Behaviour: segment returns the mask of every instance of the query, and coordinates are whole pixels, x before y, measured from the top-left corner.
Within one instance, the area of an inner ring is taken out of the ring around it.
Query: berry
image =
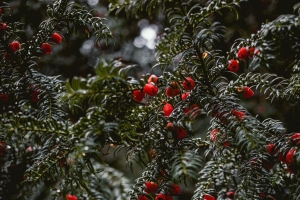
[[[5,102],[7,102],[9,99],[9,95],[4,93],[5,94],[0,94],[0,101]]]
[[[51,45],[48,43],[43,43],[41,47],[44,54],[51,54],[52,52],[52,45]]]
[[[139,195],[138,198],[138,200],[148,200],[148,198],[147,197],[143,195]]]
[[[5,61],[9,61],[10,60],[10,56],[6,51],[3,56],[4,56]]]
[[[164,117],[165,116],[171,116],[169,115],[173,112],[174,108],[172,105],[173,104],[167,103],[163,106]]]
[[[233,60],[230,60],[228,65],[228,69],[233,72],[237,72],[239,69],[239,64],[238,60],[237,60],[231,59]]]
[[[166,195],[166,199],[167,198],[166,200],[174,200],[173,199],[171,195]]]
[[[145,184],[146,187],[145,190],[147,193],[155,193],[158,189],[158,184],[154,182],[149,182],[148,180]]]
[[[296,133],[291,136],[290,137],[290,142],[294,144],[299,146],[300,144],[300,133]]]
[[[161,194],[156,195],[155,200],[167,200],[167,198],[165,194],[159,193]]]
[[[166,129],[170,131],[171,130],[173,129],[173,122],[168,122],[167,126],[166,124]]]
[[[232,191],[230,191],[226,193],[226,197],[230,199],[234,199],[234,197],[235,193]]]
[[[267,159],[263,159],[262,164],[263,167],[268,170],[272,169],[275,164],[272,158],[270,157]]]
[[[203,199],[204,200],[214,200],[217,199],[213,196],[209,194],[204,194]]]
[[[210,140],[214,142],[217,140],[218,130],[219,129],[214,129],[210,134]]]
[[[12,53],[14,53],[18,50],[21,49],[21,44],[17,41],[13,41],[13,42],[9,44],[9,47]]]
[[[244,96],[246,99],[251,98],[254,94],[253,90],[250,88],[246,86],[244,88],[244,93],[243,91]]]
[[[5,23],[0,23],[0,31],[6,31],[7,27],[7,24]]]
[[[149,156],[152,161],[157,155],[156,151],[153,149],[149,152]]]
[[[223,146],[228,147],[232,144],[228,141],[225,141],[223,144]]]
[[[196,85],[194,79],[193,79],[190,77],[186,77],[186,80],[183,81],[183,88],[186,90],[192,90],[195,86]]]
[[[249,58],[253,58],[253,56],[255,52],[255,47],[250,47],[249,50],[249,56],[248,54]]]
[[[193,118],[197,116],[200,112],[200,108],[197,104],[193,104],[190,108],[186,108],[184,109],[184,113],[187,114],[192,111],[191,116],[189,117]]]
[[[246,116],[244,112],[240,111],[233,110],[232,113],[236,118],[238,121],[242,121]]]
[[[288,164],[292,163],[294,154],[295,154],[296,150],[297,149],[293,148],[289,150],[285,158],[286,164]]]
[[[158,77],[155,75],[150,75],[150,77],[148,79],[148,83],[151,83],[152,82],[156,84],[158,83]]]
[[[38,89],[35,89],[33,92],[31,100],[35,103],[37,103],[38,102],[40,98],[39,97],[39,93]]]
[[[278,150],[275,148],[275,144],[271,143],[267,145],[267,152],[272,155],[276,154]]]
[[[67,200],[77,200],[78,199],[75,195],[71,195],[69,194],[67,195],[66,196]]]
[[[190,92],[186,92],[184,93],[183,93],[181,97],[182,101],[183,101],[189,96]]]
[[[144,92],[150,96],[155,96],[158,92],[158,87],[152,82],[147,84],[144,86]]]
[[[179,141],[180,140],[186,137],[187,134],[185,129],[181,127],[176,127],[175,126],[174,131],[176,135],[176,137]]]
[[[247,47],[242,47],[238,52],[238,58],[242,60],[246,60],[248,56],[248,52],[246,48]]]
[[[180,194],[181,189],[180,189],[179,185],[175,184],[173,184],[173,186],[171,188],[172,194]]]
[[[166,96],[171,97],[172,97],[176,96],[180,94],[180,88],[173,88],[169,86],[166,88],[166,93],[165,91]]]
[[[138,102],[140,102],[144,99],[145,95],[145,93],[143,91],[139,90],[134,90],[133,93],[133,99]]]
[[[281,153],[279,153],[278,157],[278,161],[282,162],[286,162],[285,161],[282,151]]]
[[[57,44],[58,42],[58,44],[62,42],[62,36],[61,35],[57,33],[53,33],[51,36],[52,40],[54,40]]]

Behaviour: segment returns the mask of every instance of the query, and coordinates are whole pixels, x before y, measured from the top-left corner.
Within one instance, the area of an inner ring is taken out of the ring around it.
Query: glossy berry
[[[147,181],[145,184],[146,187],[145,190],[147,193],[155,193],[158,189],[158,184],[154,182]]]
[[[242,60],[246,60],[248,56],[248,51],[246,47],[242,47],[238,52],[238,58]]]
[[[148,200],[148,198],[147,197],[143,195],[139,195],[138,198],[138,200]]]
[[[158,83],[158,77],[155,75],[150,75],[150,77],[148,79],[148,83],[151,83],[152,82],[156,84]]]
[[[158,92],[158,87],[152,82],[147,84],[144,86],[144,92],[150,96],[155,96]]]
[[[226,193],[226,197],[230,199],[234,199],[234,197],[235,193],[232,191],[230,191]]]
[[[166,96],[171,97],[172,97],[176,96],[180,94],[180,88],[173,88],[170,86],[169,85],[166,89],[166,93],[165,91]]]
[[[167,200],[167,198],[165,194],[159,193],[161,194],[156,195],[155,200]]]
[[[164,117],[165,116],[170,116],[174,109],[175,108],[171,105],[173,104],[167,103],[163,106]]]
[[[71,195],[69,194],[67,195],[66,196],[67,200],[77,200],[78,199],[75,195]]]
[[[204,194],[203,199],[204,200],[215,200],[217,199],[213,196],[209,194]]]
[[[272,155],[276,154],[278,150],[275,148],[275,144],[271,143],[270,143],[268,144],[267,145],[267,152]]]
[[[179,186],[180,185],[174,184],[173,185],[171,188],[172,195],[173,194],[180,194],[181,190]]]
[[[174,131],[176,135],[176,137],[179,141],[180,140],[186,137],[187,133],[185,129],[181,127],[176,127],[175,126]]]
[[[51,36],[52,40],[59,44],[60,43],[62,42],[62,36],[61,35],[57,33],[53,33]]]
[[[238,121],[243,121],[241,120],[245,119],[246,116],[244,112],[240,111],[233,110],[232,113],[236,118]]]
[[[138,102],[140,102],[144,99],[145,95],[145,93],[143,91],[139,90],[134,90],[133,93],[133,99]]]
[[[51,45],[48,43],[43,43],[41,47],[42,50],[44,54],[51,54],[52,52],[52,45]]]
[[[224,141],[226,142],[223,142],[223,146],[226,147],[228,147],[232,144],[228,141]]]
[[[219,129],[214,129],[210,134],[210,140],[214,142],[217,140],[218,130]]]
[[[291,136],[290,137],[290,142],[298,146],[300,145],[300,133],[296,133]]]
[[[254,94],[253,90],[250,88],[246,86],[245,85],[243,93],[245,98],[247,99],[252,97]]]
[[[183,88],[186,90],[191,90],[195,87],[196,83],[195,83],[194,79],[193,79],[190,77],[186,77],[186,80],[183,81]]]
[[[285,158],[286,164],[291,164],[293,161],[293,157],[296,151],[296,150],[297,149],[294,148],[290,149]]]
[[[7,27],[7,24],[5,23],[0,23],[0,31],[6,31]]]
[[[190,92],[186,92],[184,93],[183,93],[181,97],[182,101],[183,101],[189,96]]]
[[[228,65],[228,69],[233,72],[237,72],[239,69],[239,62],[237,60],[231,59],[233,60],[230,60]]]
[[[9,101],[9,95],[4,93],[5,94],[0,94],[0,101],[5,102]]]
[[[166,126],[166,129],[170,131],[173,129],[173,122],[168,122]]]
[[[9,47],[12,53],[14,53],[18,50],[21,49],[21,44],[17,41],[13,41],[13,42],[9,44]]]
[[[38,102],[40,98],[39,97],[39,93],[38,89],[35,89],[32,94],[31,100],[35,103],[37,103]]]

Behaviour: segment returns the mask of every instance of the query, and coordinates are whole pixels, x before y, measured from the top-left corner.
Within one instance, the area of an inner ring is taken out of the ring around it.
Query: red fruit
[[[231,59],[233,60],[230,60],[228,65],[228,69],[233,72],[237,72],[239,69],[239,64],[238,60],[237,60]]]
[[[213,196],[209,194],[204,194],[203,199],[204,200],[214,200],[217,199]]]
[[[176,96],[180,94],[180,88],[173,88],[169,86],[166,88],[166,93],[165,91],[166,96],[171,97],[172,97]]]
[[[194,79],[193,79],[190,77],[186,77],[186,80],[183,81],[183,88],[186,90],[191,90],[195,87],[196,83],[195,83]]]
[[[255,47],[250,47],[249,50],[249,55],[247,55],[251,58],[253,58],[253,56],[255,51]]]
[[[139,90],[134,90],[133,93],[133,99],[138,102],[140,102],[144,99],[145,95],[145,93],[143,91]]]
[[[35,103],[36,103],[40,100],[39,96],[39,92],[38,89],[35,89],[33,92],[31,100]]]
[[[287,164],[288,164],[292,163],[294,154],[295,154],[296,150],[297,149],[293,148],[291,149],[290,149],[285,158],[286,165]]]
[[[54,40],[57,44],[58,42],[58,44],[62,42],[62,36],[61,35],[57,33],[53,33],[51,36],[52,40]]]
[[[4,56],[5,61],[9,61],[10,59],[10,57],[8,53],[6,51],[3,56]]]
[[[13,41],[13,42],[9,44],[9,47],[12,53],[14,53],[18,50],[21,49],[21,44],[17,41]]]
[[[0,101],[5,102],[7,102],[9,99],[9,95],[4,93],[5,94],[0,94]]]
[[[179,185],[175,184],[174,183],[171,189],[172,194],[180,194],[181,189],[180,189]]]
[[[176,127],[175,126],[174,131],[178,140],[180,140],[186,137],[187,133],[185,129],[181,127]]]
[[[158,87],[152,82],[147,84],[144,86],[144,92],[150,96],[155,96],[158,92]]]
[[[182,101],[183,101],[189,96],[190,92],[186,92],[184,93],[183,93],[181,97]]]
[[[52,45],[51,45],[48,43],[43,43],[41,47],[42,50],[44,54],[51,54],[52,52]]]
[[[138,200],[148,200],[148,198],[147,197],[143,195],[139,195],[138,198]]]
[[[71,195],[69,194],[67,195],[66,196],[67,200],[77,200],[78,199],[75,195]]]
[[[153,149],[149,152],[149,156],[152,161],[157,155],[156,151]]]
[[[300,133],[296,133],[291,136],[290,137],[290,141],[294,144],[299,146],[300,144]]]
[[[272,169],[275,164],[273,160],[271,159],[267,159],[269,160],[264,160],[262,161],[262,165],[265,169],[269,170]]]
[[[231,145],[232,144],[228,141],[225,141],[223,144],[223,146],[227,147]]]
[[[167,198],[165,194],[159,193],[161,194],[156,195],[155,200],[167,200]]]
[[[253,90],[250,88],[246,86],[244,88],[244,93],[243,91],[244,96],[246,99],[251,98],[254,94]]]
[[[163,106],[164,117],[165,116],[171,116],[169,115],[173,112],[174,108],[172,105],[173,104],[167,103]]]
[[[5,31],[7,28],[7,24],[5,23],[0,23],[0,31]]]
[[[219,129],[214,129],[210,134],[210,140],[214,142],[217,140],[218,130]]]
[[[226,193],[226,197],[230,199],[234,199],[234,197],[235,193],[232,191],[230,191]]]
[[[238,52],[238,58],[242,60],[246,60],[248,56],[248,52],[246,48],[247,47],[242,47]]]
[[[272,155],[276,154],[278,151],[275,147],[275,144],[271,143],[269,144],[267,144],[267,152]]]
[[[155,75],[150,75],[150,77],[148,79],[148,83],[151,83],[152,82],[156,84],[158,83],[158,77]]]
[[[146,187],[145,190],[147,193],[155,193],[158,189],[158,184],[154,182],[149,182],[148,180],[145,184]]]
[[[165,200],[173,200],[172,196],[167,194],[166,197],[167,199]]]
[[[168,122],[166,126],[166,129],[170,131],[173,129],[173,122]]]
[[[241,120],[245,119],[246,116],[244,112],[240,111],[233,110],[232,113],[236,118],[238,121],[243,121]]]
[[[278,161],[283,162],[285,162],[284,158],[283,153],[280,153],[278,156]]]
[[[197,116],[200,112],[200,108],[197,104],[193,104],[190,108],[186,108],[184,109],[184,113],[187,114],[192,111],[192,113],[190,117],[193,118]]]

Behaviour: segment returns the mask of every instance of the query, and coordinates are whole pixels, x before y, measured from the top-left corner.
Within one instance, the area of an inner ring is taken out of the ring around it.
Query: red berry
[[[275,148],[275,144],[271,143],[269,144],[267,144],[267,152],[272,155],[276,154],[278,150]]]
[[[138,200],[148,200],[148,198],[147,197],[143,195],[139,195],[138,198]]]
[[[283,153],[280,153],[278,156],[278,161],[283,162],[285,162],[284,158]]]
[[[186,92],[184,93],[183,93],[181,97],[182,101],[183,101],[189,96],[190,92]]]
[[[245,119],[246,116],[244,112],[240,111],[233,110],[232,113],[236,118],[238,121],[243,121],[241,120]]]
[[[183,88],[186,90],[191,90],[195,87],[196,83],[195,83],[194,79],[193,79],[190,77],[186,77],[186,80],[183,81]]]
[[[14,53],[18,50],[21,49],[21,44],[17,41],[13,41],[13,42],[9,44],[9,47],[12,53]]]
[[[167,126],[166,124],[166,129],[170,131],[171,130],[173,129],[173,122],[168,122]]]
[[[174,108],[172,105],[173,104],[167,103],[163,106],[164,117],[165,116],[171,116],[169,115],[173,112]]]
[[[290,149],[285,158],[286,164],[288,164],[292,163],[294,154],[295,154],[296,150],[297,149],[294,148]]]
[[[145,93],[143,91],[139,90],[134,90],[133,93],[133,99],[138,102],[140,102],[144,99],[145,95]]]
[[[237,60],[231,59],[233,60],[230,60],[228,65],[228,69],[233,72],[237,72],[239,69],[239,62]]]
[[[173,195],[174,194],[180,194],[181,189],[180,189],[179,185],[175,184],[174,183],[171,189]]]
[[[159,193],[161,194],[156,195],[155,200],[167,200],[167,198],[165,194]]]
[[[249,50],[249,55],[247,55],[251,58],[253,58],[253,56],[255,51],[255,47],[250,47]]]
[[[213,196],[209,194],[204,194],[203,199],[204,200],[214,200],[217,199]]]
[[[246,47],[242,47],[238,52],[238,58],[242,60],[246,60],[248,56],[248,52]]]
[[[156,84],[158,83],[158,77],[155,75],[150,75],[150,77],[148,79],[148,83],[151,83],[152,82]]]
[[[10,56],[6,51],[3,56],[4,56],[5,61],[9,61],[10,60]]]
[[[78,199],[75,195],[71,195],[69,194],[67,195],[66,196],[67,200],[77,200]]]
[[[223,144],[223,146],[227,147],[231,145],[232,144],[228,141],[225,141]]]
[[[172,196],[167,194],[166,196],[166,200],[173,200]]]
[[[149,156],[152,161],[157,155],[156,151],[153,149],[149,152]]]
[[[173,88],[169,86],[166,88],[166,93],[165,91],[166,96],[171,97],[172,97],[176,96],[180,94],[180,88]]]
[[[200,108],[197,104],[193,104],[190,108],[186,108],[184,109],[184,113],[187,114],[192,111],[192,113],[190,117],[193,118],[197,116],[200,112]]]
[[[217,140],[218,130],[219,129],[214,129],[210,134],[210,140],[214,142]]]
[[[7,102],[9,99],[9,95],[7,94],[0,94],[0,101],[5,102]]]
[[[292,143],[299,146],[300,144],[300,133],[297,133],[293,134],[291,137],[290,135],[290,139],[291,143]]]
[[[158,189],[158,184],[154,182],[147,181],[145,184],[146,187],[145,190],[147,193],[155,193]]]
[[[267,159],[269,160],[264,160],[262,161],[262,165],[265,169],[269,170],[272,169],[275,164],[273,160],[272,159],[272,158]]]
[[[244,96],[246,99],[251,98],[254,94],[253,90],[250,88],[246,86],[244,88],[244,93],[243,91]]]
[[[7,28],[7,24],[5,23],[0,23],[0,31],[5,31]]]
[[[62,36],[61,35],[57,33],[53,33],[51,36],[52,40],[54,40],[57,44],[58,42],[58,44],[62,42]]]
[[[41,47],[44,54],[51,54],[52,52],[52,45],[51,45],[48,43],[43,43]]]
[[[185,129],[181,127],[176,127],[175,126],[174,131],[176,135],[176,137],[179,141],[180,140],[186,137],[187,134]]]
[[[234,199],[234,197],[235,193],[232,191],[230,191],[226,193],[226,197],[230,199]]]
[[[31,100],[35,103],[37,103],[38,102],[40,98],[39,97],[39,93],[38,89],[35,89],[33,92]]]
[[[155,96],[158,92],[158,87],[152,82],[147,84],[144,86],[144,92],[150,96]]]

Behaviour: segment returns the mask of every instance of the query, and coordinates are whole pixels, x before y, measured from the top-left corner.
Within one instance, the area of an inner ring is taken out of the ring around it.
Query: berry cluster
[[[155,196],[155,200],[173,200],[173,199],[172,195],[176,195],[180,194],[181,190],[179,186],[178,185],[174,183],[171,185],[170,186],[170,194],[161,193],[157,193],[158,189],[159,191],[159,186],[157,183],[149,181],[147,181],[144,186],[144,190],[147,194],[151,195],[156,194]],[[145,195],[139,195],[138,198],[138,200],[148,200],[148,197]]]

